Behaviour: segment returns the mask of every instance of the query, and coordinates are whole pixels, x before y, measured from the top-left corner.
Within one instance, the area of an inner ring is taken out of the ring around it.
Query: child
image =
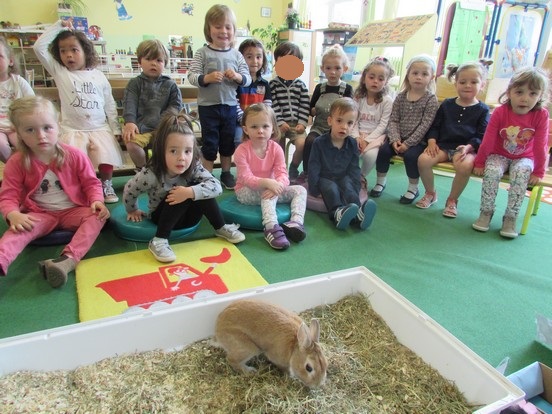
[[[418,159],[418,167],[425,190],[425,194],[416,204],[417,208],[427,209],[437,201],[437,195],[434,184],[433,166],[441,162],[452,161],[455,170],[455,174],[443,213],[445,217],[453,218],[457,217],[457,207],[458,199],[467,184],[471,174],[476,153],[488,123],[489,115],[489,107],[477,99],[477,95],[485,84],[486,78],[486,68],[478,62],[469,62],[461,65],[449,65],[448,80],[454,79],[454,84],[459,96],[444,100],[438,110],[432,125],[427,135],[427,147]]]
[[[136,52],[139,65],[142,69],[141,74],[129,81],[125,89],[123,103],[124,109],[123,116],[124,120],[123,137],[127,150],[137,169],[141,169],[146,163],[146,157],[144,149],[151,143],[152,133],[157,127],[163,114],[170,108],[179,112],[182,107],[182,98],[180,90],[174,80],[162,73],[169,60],[169,53],[161,41],[156,40],[144,40],[139,44]]]
[[[330,131],[327,121],[330,107],[333,101],[341,97],[353,97],[353,91],[352,87],[341,79],[343,73],[347,71],[349,63],[348,58],[340,44],[336,44],[326,50],[323,55],[320,68],[326,77],[326,81],[316,85],[310,101],[310,114],[314,117],[312,125],[305,141],[303,152],[303,174],[308,175],[308,161],[313,141],[317,137]],[[295,170],[292,171],[290,166],[290,178],[294,179]]]
[[[472,225],[475,230],[484,232],[488,231],[495,208],[495,200],[500,180],[503,174],[508,170],[510,179],[510,187],[508,193],[508,202],[504,215],[500,235],[507,238],[517,238],[516,222],[528,185],[535,185],[544,177],[547,165],[549,122],[549,114],[545,106],[547,101],[549,83],[547,75],[541,68],[527,67],[515,71],[506,90],[498,100],[502,105],[493,111],[481,145],[475,159],[473,174],[483,176],[480,215],[476,222]]]
[[[0,275],[6,275],[9,266],[30,242],[48,234],[56,229],[76,231],[73,238],[64,248],[59,258],[46,260],[39,263],[44,276],[52,287],[56,288],[65,284],[68,276],[91,247],[110,214],[103,202],[102,186],[95,174],[93,166],[86,155],[76,148],[59,142],[58,114],[52,102],[42,97],[28,96],[14,101],[10,107],[10,119],[16,130],[19,139],[18,150],[8,161],[5,167],[0,194],[0,210],[9,227],[0,240]]]
[[[112,186],[113,167],[122,165],[122,154],[120,146],[115,136],[121,133],[115,103],[110,85],[104,74],[95,68],[98,62],[98,56],[93,44],[83,32],[71,29],[73,24],[69,21],[59,21],[52,25],[39,37],[34,46],[37,57],[54,79],[59,92],[61,104],[61,132],[60,141],[75,146],[88,154],[94,166],[98,169],[103,188],[106,203],[116,203],[118,198]]]
[[[418,188],[419,174],[417,164],[418,157],[423,152],[424,148],[422,141],[432,123],[438,108],[438,102],[434,93],[435,89],[434,75],[435,71],[435,61],[427,55],[419,55],[412,58],[407,65],[407,72],[403,82],[402,90],[397,96],[394,101],[389,123],[387,141],[380,147],[376,161],[377,179],[376,184],[369,194],[373,197],[380,197],[386,186],[386,177],[392,156],[399,155],[403,157],[406,171],[409,181],[408,189],[400,198],[400,204],[411,204],[419,195]]]
[[[236,188],[237,200],[244,204],[261,204],[262,219],[265,239],[273,249],[287,249],[290,244],[288,238],[295,242],[300,242],[305,238],[304,221],[307,193],[304,187],[297,185],[290,186],[284,158],[284,152],[278,143],[280,134],[277,125],[275,114],[269,106],[261,103],[249,106],[245,111],[242,124],[244,133],[242,144],[236,149],[235,158],[238,178]],[[277,202],[284,203],[291,203],[291,220],[279,226],[276,211]]]
[[[392,109],[393,100],[389,93],[388,81],[394,76],[394,71],[386,57],[376,57],[364,67],[359,84],[354,93],[354,99],[359,106],[359,115],[352,134],[357,140],[362,160],[361,173],[361,184],[367,189],[367,176],[374,168],[379,150],[385,139],[385,135]]]
[[[350,134],[358,115],[358,107],[352,98],[339,98],[332,103],[328,120],[330,131],[317,138],[313,144],[309,161],[308,187],[310,195],[317,196],[322,195],[323,200],[329,214],[329,218],[334,221],[337,229],[344,230],[352,223],[358,224],[362,230],[368,229],[375,215],[376,207],[374,201],[369,199],[361,205],[359,197],[360,184],[359,150],[355,139]]]
[[[256,103],[263,103],[270,106],[272,105],[270,90],[268,81],[262,78],[262,74],[266,73],[267,67],[267,57],[262,43],[256,39],[246,39],[240,44],[239,49],[243,56],[249,68],[249,72],[253,82],[248,86],[238,86],[237,93],[239,103],[238,110],[238,125],[236,129],[235,142],[235,146],[240,145],[243,132],[240,125],[243,115],[243,111],[250,105]]]
[[[127,221],[141,222],[144,216],[148,216],[158,226],[155,236],[149,243],[149,250],[159,262],[173,262],[176,257],[168,242],[168,238],[172,230],[195,226],[204,214],[215,230],[216,235],[225,239],[232,243],[239,243],[246,238],[239,230],[237,225],[225,223],[215,198],[223,192],[220,183],[202,166],[190,119],[185,115],[169,111],[161,121],[152,144],[152,156],[147,165],[125,184],[123,199],[127,213]],[[142,193],[148,193],[149,202],[147,214],[138,208],[137,198]]]
[[[12,147],[16,148],[17,140],[17,135],[8,119],[8,113],[9,105],[16,99],[21,97],[34,95],[34,92],[29,84],[25,79],[18,75],[17,63],[12,49],[9,45],[4,37],[0,36],[0,161],[5,163],[12,153]]]
[[[278,76],[269,82],[273,107],[281,134],[281,140],[280,144],[285,148],[285,139],[289,138],[291,142],[295,145],[295,149],[289,169],[289,176],[291,180],[296,180],[299,174],[298,169],[303,157],[303,150],[306,136],[305,132],[308,122],[310,110],[308,88],[300,78],[288,80]],[[300,61],[304,58],[299,47],[296,44],[286,41],[279,44],[274,51],[274,57],[276,65],[279,58],[289,55],[296,56]]]
[[[230,171],[233,153],[235,149],[234,138],[237,121],[237,110],[238,104],[236,90],[239,85],[248,86],[251,82],[251,78],[247,64],[239,51],[233,48],[236,28],[236,17],[228,6],[218,4],[211,7],[206,13],[204,27],[204,35],[209,44],[197,50],[191,63],[188,79],[191,84],[199,87],[198,96],[198,112],[202,128],[202,136],[203,142],[201,150],[205,168],[211,172],[218,153],[220,154],[221,171],[220,180],[226,189],[235,189],[235,179]]]

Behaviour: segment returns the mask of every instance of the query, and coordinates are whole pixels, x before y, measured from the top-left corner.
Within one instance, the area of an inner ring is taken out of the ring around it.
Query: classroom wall
[[[192,35],[194,51],[205,43],[203,32],[204,16],[209,8],[214,4],[226,4],[236,13],[238,27],[246,27],[248,19],[251,29],[267,26],[271,22],[278,26],[284,22],[284,16],[288,0],[235,0],[201,1],[166,0],[156,1],[132,0],[122,0],[130,20],[120,20],[118,14],[115,0],[83,0],[87,7],[85,15],[89,25],[97,25],[102,29],[104,38],[107,42],[107,52],[113,52],[117,49],[134,50],[145,34],[153,36],[167,43],[170,35]],[[54,23],[57,19],[57,0],[1,0],[0,13],[0,20],[19,24],[24,27],[38,23]],[[271,8],[271,17],[261,17],[261,7]],[[192,15],[182,12],[183,6],[193,4]]]

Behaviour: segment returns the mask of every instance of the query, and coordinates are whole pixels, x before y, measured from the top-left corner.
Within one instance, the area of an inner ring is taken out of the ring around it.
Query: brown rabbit
[[[216,321],[215,338],[217,345],[225,350],[229,364],[236,370],[245,373],[252,373],[256,369],[246,364],[251,358],[262,353],[276,366],[302,381],[308,387],[318,387],[324,383],[326,376],[327,362],[318,343],[320,330],[318,320],[313,319],[309,328],[298,315],[278,306],[257,300],[239,300],[234,302],[221,312]]]

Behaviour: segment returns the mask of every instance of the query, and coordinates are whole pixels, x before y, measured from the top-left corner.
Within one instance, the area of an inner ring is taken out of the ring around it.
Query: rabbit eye
[[[306,371],[310,373],[311,371],[312,373],[313,369],[311,365],[309,364],[308,363],[305,367]]]

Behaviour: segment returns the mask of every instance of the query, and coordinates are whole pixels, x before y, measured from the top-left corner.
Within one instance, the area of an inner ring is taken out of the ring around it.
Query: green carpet
[[[502,239],[498,233],[507,193],[501,189],[497,202],[498,207],[489,232],[485,234],[472,230],[471,224],[478,216],[480,183],[474,179],[470,182],[459,203],[459,218],[451,220],[441,216],[452,178],[439,176],[435,179],[440,201],[428,210],[399,204],[398,198],[405,191],[407,182],[402,165],[392,166],[386,191],[377,201],[378,213],[370,229],[364,233],[352,228],[345,232],[334,230],[326,215],[307,211],[306,220],[307,240],[282,252],[272,250],[263,238],[262,232],[245,230],[247,240],[237,247],[269,283],[278,282],[358,266],[366,266],[495,367],[506,355],[511,358],[507,374],[537,360],[552,366],[552,353],[535,341],[535,315],[539,312],[552,318],[552,274],[549,257],[552,246],[552,206],[542,203],[538,216],[532,218],[527,235],[511,240]],[[63,289],[53,289],[38,275],[36,261],[58,255],[61,247],[30,247],[12,265],[8,277],[0,279],[0,338],[71,324],[78,322],[78,309],[74,276]],[[144,249],[147,245],[118,239],[107,227],[86,258]],[[212,237],[213,231],[204,219],[197,232],[192,235],[191,240]],[[121,193],[126,177],[114,179],[117,191]]]

